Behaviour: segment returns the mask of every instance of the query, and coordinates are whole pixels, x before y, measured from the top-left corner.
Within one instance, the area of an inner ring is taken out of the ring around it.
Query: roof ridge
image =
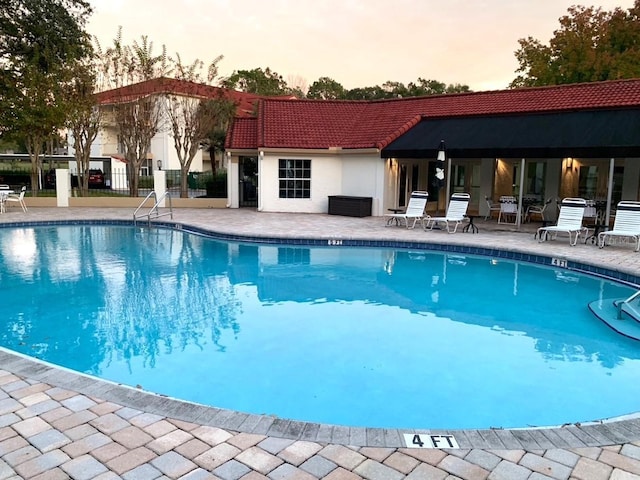
[[[346,149],[369,148],[383,148],[424,119],[486,116],[527,115],[564,112],[604,110],[640,109],[640,78],[546,86],[541,86],[481,92],[470,92],[375,100],[335,100],[266,98],[260,101],[258,132],[259,146],[308,149],[338,147]]]

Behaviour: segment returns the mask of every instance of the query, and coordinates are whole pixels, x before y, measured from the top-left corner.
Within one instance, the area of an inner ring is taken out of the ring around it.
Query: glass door
[[[239,207],[257,207],[258,203],[258,193],[257,188],[258,184],[257,157],[240,157],[239,162]]]

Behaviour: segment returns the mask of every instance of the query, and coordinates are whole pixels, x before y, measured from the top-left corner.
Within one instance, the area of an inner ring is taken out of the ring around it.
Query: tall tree
[[[385,91],[382,87],[377,85],[372,87],[360,87],[348,90],[345,95],[345,98],[349,100],[371,100],[389,98],[389,93]]]
[[[0,86],[0,134],[24,139],[31,159],[31,187],[33,196],[38,194],[42,162],[41,154],[48,139],[57,134],[57,130],[63,128],[67,113],[65,104],[61,101],[63,87],[73,79],[72,70],[77,62],[91,54],[91,45],[83,27],[92,10],[88,3],[82,0],[4,0],[0,7]]]
[[[264,71],[262,68],[256,68],[252,70],[243,70],[235,71],[227,78],[222,81],[221,85],[225,88],[266,96],[277,96],[289,93],[288,87],[282,76],[267,67]]]
[[[559,18],[560,26],[547,46],[532,37],[518,40],[520,47],[515,53],[520,67],[515,71],[519,75],[511,82],[511,87],[535,86],[587,82],[640,77],[640,0],[636,0],[634,6],[627,11],[618,7],[609,12],[599,8],[579,6],[573,6],[568,9],[568,15]]]
[[[125,88],[126,87],[166,76],[171,72],[170,60],[163,45],[160,55],[153,52],[153,43],[145,36],[129,45],[122,44],[122,31],[120,28],[112,46],[104,51],[97,44],[97,51],[100,58],[99,84],[117,90],[107,105],[102,105],[104,115],[109,117],[115,124],[126,162],[130,196],[138,196],[140,170],[147,160],[152,138],[164,127],[164,110],[160,96]]]
[[[339,83],[333,79],[328,77],[321,77],[311,85],[307,93],[307,98],[313,99],[332,100],[345,98],[346,92],[345,88]]]
[[[177,155],[180,163],[181,175],[180,195],[185,199],[188,195],[188,174],[192,163],[200,147],[209,143],[209,136],[221,122],[228,122],[229,118],[222,118],[229,109],[225,107],[231,102],[224,94],[224,90],[217,90],[214,99],[203,95],[202,85],[211,83],[217,76],[217,64],[224,58],[220,55],[208,66],[206,78],[203,73],[204,63],[198,59],[189,65],[184,65],[177,54],[176,59],[175,78],[184,82],[187,87],[181,94],[166,93],[165,105],[170,130],[172,134]],[[215,163],[215,156],[211,157],[212,167]],[[235,105],[232,101],[231,112],[235,111]]]
[[[328,77],[321,77],[310,86],[307,97],[317,99],[338,99],[361,100],[369,100],[399,98],[450,93],[457,93],[471,91],[467,85],[457,84],[445,85],[447,84],[434,80],[427,80],[420,78],[415,82],[410,82],[406,87],[403,83],[395,81],[387,81],[380,86],[360,87],[347,90],[340,84],[334,80]]]
[[[98,134],[101,126],[101,112],[97,104],[95,93],[95,69],[92,63],[77,63],[72,81],[64,88],[64,99],[69,108],[67,119],[67,125],[73,145],[75,159],[78,167],[79,187],[81,196],[88,196],[88,190],[91,150],[92,145]]]

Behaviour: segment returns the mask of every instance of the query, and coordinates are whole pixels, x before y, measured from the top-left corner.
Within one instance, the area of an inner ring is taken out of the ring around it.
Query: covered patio
[[[390,165],[423,165],[427,161],[426,188],[433,186],[431,176],[441,141],[446,143],[446,183],[431,198],[438,198],[438,209],[446,208],[446,201],[452,192],[467,191],[472,194],[472,203],[479,215],[487,215],[489,206],[483,199],[488,198],[495,203],[503,196],[516,196],[518,203],[518,221],[526,219],[524,214],[530,203],[544,204],[547,200],[568,197],[583,197],[604,206],[604,221],[608,223],[612,208],[621,200],[637,200],[640,174],[637,160],[640,156],[640,111],[633,109],[603,109],[599,110],[530,114],[520,114],[439,118],[425,118],[381,150],[381,156],[389,160]]]

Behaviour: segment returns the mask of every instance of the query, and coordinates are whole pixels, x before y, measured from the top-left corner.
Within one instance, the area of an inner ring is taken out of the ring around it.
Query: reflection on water
[[[74,369],[98,375],[113,361],[140,357],[145,365],[153,367],[161,350],[166,355],[189,344],[198,345],[204,337],[221,349],[220,339],[222,330],[239,331],[234,312],[238,307],[226,272],[228,256],[222,245],[197,237],[170,231],[126,228],[64,227],[2,231],[2,298],[4,314],[3,345],[64,366],[73,358]]]
[[[569,378],[571,395],[579,395],[577,375],[616,377],[628,385],[606,384],[603,389],[617,389],[621,397],[638,398],[638,387],[623,381],[638,374],[639,345],[617,336],[589,315],[586,304],[599,298],[627,297],[629,288],[566,271],[465,255],[369,248],[311,248],[219,242],[173,230],[121,227],[76,226],[0,229],[0,299],[3,309],[0,337],[3,346],[73,369],[166,394],[208,404],[311,421],[376,426],[454,427],[523,426],[522,418],[493,416],[491,407],[497,395],[533,396],[539,410],[544,385],[564,389]],[[441,409],[430,419],[419,404],[435,391],[442,392],[453,419]],[[461,410],[486,411],[477,424],[459,416]],[[611,414],[627,413],[632,406],[625,404]],[[304,405],[324,411],[317,413],[300,410]],[[610,415],[592,410],[578,415]],[[555,416],[533,422],[555,422]],[[412,395],[417,403],[413,409],[408,402]],[[487,399],[475,399],[486,389]],[[568,418],[560,411],[558,424]],[[528,393],[532,387],[542,393]]]

